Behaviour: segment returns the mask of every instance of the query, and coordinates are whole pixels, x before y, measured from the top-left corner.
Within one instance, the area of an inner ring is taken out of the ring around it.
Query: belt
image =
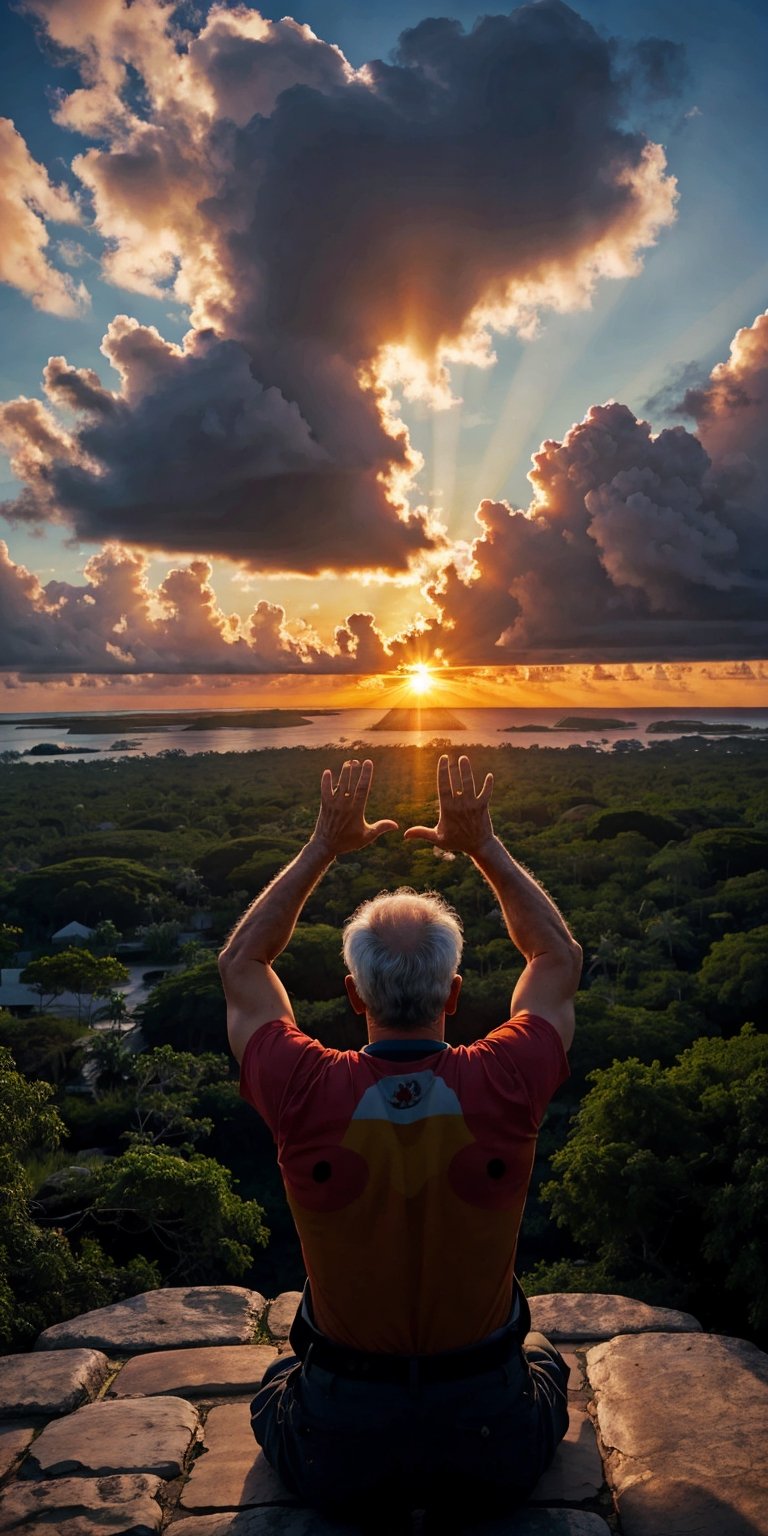
[[[290,1332],[290,1344],[297,1357],[308,1367],[315,1366],[344,1378],[381,1383],[439,1383],[464,1379],[485,1372],[505,1363],[520,1350],[521,1335],[517,1324],[511,1325],[500,1338],[485,1343],[481,1342],[464,1350],[439,1354],[407,1357],[357,1351],[333,1342],[310,1325],[299,1309]]]

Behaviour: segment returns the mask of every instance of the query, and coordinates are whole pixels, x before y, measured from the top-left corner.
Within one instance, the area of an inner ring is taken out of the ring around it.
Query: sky
[[[432,702],[764,705],[768,696],[768,214],[765,58],[768,13],[762,2],[543,0],[486,14],[470,3],[305,1],[293,14],[236,3],[167,5],[158,0],[24,0],[2,11],[0,127],[0,450],[0,711],[207,704],[362,703],[419,689]]]

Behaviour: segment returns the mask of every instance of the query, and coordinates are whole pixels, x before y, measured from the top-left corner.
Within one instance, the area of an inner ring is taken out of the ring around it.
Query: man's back
[[[242,1089],[273,1130],[286,1193],[301,1241],[317,1326],[330,1338],[353,1349],[402,1355],[427,1354],[467,1347],[503,1326],[509,1315],[517,1238],[533,1162],[538,1126],[551,1095],[569,1073],[561,1039],[545,1020],[523,1013],[472,1046],[453,1049],[438,1041],[387,1041],[346,1053],[326,1049],[286,1021],[275,1021],[253,1035],[242,1064]]]

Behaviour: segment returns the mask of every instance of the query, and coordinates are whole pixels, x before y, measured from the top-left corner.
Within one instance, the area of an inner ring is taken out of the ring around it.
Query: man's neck
[[[366,1015],[366,1019],[369,1044],[376,1044],[387,1041],[392,1042],[406,1043],[410,1041],[426,1041],[443,1042],[445,1037],[445,1016],[443,1015],[432,1024],[420,1025],[409,1031],[390,1029],[380,1025]]]

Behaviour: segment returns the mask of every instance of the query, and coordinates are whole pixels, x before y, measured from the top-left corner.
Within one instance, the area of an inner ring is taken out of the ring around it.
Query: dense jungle
[[[35,1006],[0,1011],[0,1197],[7,1211],[0,1246],[0,1348],[24,1348],[47,1323],[156,1285],[210,1282],[248,1284],[268,1295],[303,1283],[301,1257],[266,1127],[238,1095],[235,1065],[227,1053],[224,1002],[215,961],[219,946],[246,905],[297,851],[314,826],[321,770],[363,743],[336,748],[124,758],[102,762],[0,763],[0,964],[35,993]],[[706,1327],[768,1341],[768,1033],[768,798],[763,741],[695,738],[638,749],[469,748],[476,772],[494,771],[494,829],[556,900],[585,952],[569,1081],[556,1094],[543,1125],[516,1266],[528,1290],[608,1290],[694,1311]],[[457,909],[465,928],[464,987],[447,1039],[467,1044],[504,1020],[520,965],[494,898],[470,861],[390,834],[366,851],[339,859],[312,896],[278,968],[305,1031],[344,1051],[365,1043],[342,989],[341,926],[360,901],[399,884],[440,891]],[[435,820],[435,763],[444,741],[426,747],[368,747],[376,772],[368,817],[394,816],[402,827]],[[91,930],[80,942],[53,942],[53,934],[72,922]],[[138,969],[144,982],[138,1003],[125,988]]]

